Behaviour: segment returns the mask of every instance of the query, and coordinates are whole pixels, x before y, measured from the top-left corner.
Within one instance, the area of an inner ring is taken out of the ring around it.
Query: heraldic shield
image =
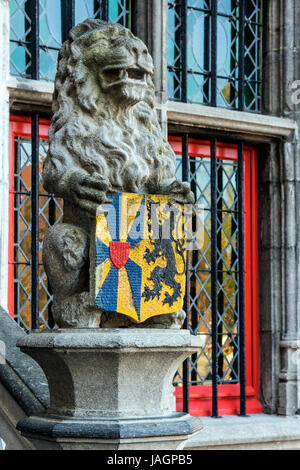
[[[125,193],[118,193],[108,196],[112,203],[102,205],[96,216],[95,245],[95,268],[94,283],[95,303],[97,307],[104,310],[126,315],[138,323],[143,322],[153,316],[173,313],[182,309],[185,292],[186,268],[186,259],[184,230],[183,205],[171,202],[171,198],[167,196],[149,195]]]

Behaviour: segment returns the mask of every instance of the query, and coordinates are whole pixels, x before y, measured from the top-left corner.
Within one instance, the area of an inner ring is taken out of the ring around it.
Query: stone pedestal
[[[200,346],[198,338],[190,334],[187,330],[159,329],[61,329],[53,332],[45,331],[37,331],[20,340],[17,345],[40,365],[47,377],[50,391],[50,407],[44,415],[25,418],[18,423],[17,428],[40,449],[164,449],[169,450],[182,449],[188,437],[202,428],[200,420],[185,413],[176,413],[172,382],[176,370],[186,357],[197,351]]]

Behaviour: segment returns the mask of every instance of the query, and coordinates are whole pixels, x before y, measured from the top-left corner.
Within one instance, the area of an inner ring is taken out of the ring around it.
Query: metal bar
[[[189,385],[188,380],[189,370],[189,366],[188,359],[185,359],[185,361],[183,363],[183,410],[184,413],[189,413]]]
[[[122,25],[132,30],[133,23],[134,11],[132,10],[133,6],[133,0],[126,0],[125,5],[125,16],[124,14]]]
[[[194,6],[188,6],[188,8],[190,11],[194,11],[203,13],[207,13],[208,9]]]
[[[229,77],[224,77],[228,82],[230,88],[229,91],[229,102],[232,108],[238,108],[238,101],[236,98],[236,89],[234,85],[237,80],[238,83],[238,76],[236,80],[238,72],[238,68],[236,71],[236,64],[238,60],[239,54],[239,41],[236,41],[236,31],[238,31],[239,20],[237,15],[235,15],[231,18],[230,23],[230,33],[228,30],[228,35],[230,34],[231,53],[230,56],[230,70]],[[231,5],[236,10],[238,0],[232,0]],[[219,74],[217,78],[222,78]]]
[[[101,0],[94,0],[93,3],[93,17],[97,19],[100,19],[101,17]]]
[[[9,41],[19,43],[20,46],[24,47],[25,57],[26,69],[26,77],[30,77],[31,79],[31,69],[30,71],[31,63],[31,46],[32,28],[31,30],[32,24],[32,19],[31,21],[32,13],[32,9],[33,3],[27,2],[26,1],[24,7],[25,11],[24,20],[25,41],[17,40],[18,41],[11,40]],[[28,66],[28,71],[27,69]]]
[[[239,55],[238,64],[239,74],[238,97],[238,102],[239,104],[238,108],[241,112],[244,110],[245,92],[245,60],[244,56],[245,44],[245,0],[240,0],[239,3]]]
[[[189,413],[189,361],[187,358],[183,363],[182,377],[183,381],[183,412]],[[188,134],[182,134],[182,181],[189,181],[189,167],[188,144]],[[184,330],[189,328],[189,319],[188,302],[189,282],[188,257],[189,255],[187,250],[186,267],[186,291],[184,301],[184,310],[186,313],[186,317],[183,326]]]
[[[238,248],[239,270],[238,281],[239,279],[238,303],[239,311],[239,361],[240,383],[240,416],[246,416],[246,374],[245,351],[245,327],[244,282],[244,142],[238,142],[238,175],[237,179],[238,193],[238,207],[239,211],[238,216]]]
[[[14,312],[15,318],[16,316],[19,322],[18,318],[20,306],[20,287],[17,281],[20,277],[19,273],[21,268],[19,267],[20,261],[20,252],[19,248],[20,230],[20,200],[21,198],[18,192],[20,189],[20,162],[21,158],[20,153],[20,141],[18,137],[15,141],[15,177],[15,190],[16,190],[14,216],[14,240],[15,254],[14,279]]]
[[[217,0],[211,0],[211,106],[216,107],[217,103]]]
[[[218,380],[217,361],[218,357],[217,342],[217,299],[218,295],[217,280],[217,200],[217,155],[216,157],[217,143],[216,138],[212,138],[211,141],[211,300],[212,322],[211,326],[212,348],[212,417],[218,417]]]
[[[31,266],[32,270],[31,287],[31,328],[36,330],[39,326],[39,241],[39,166],[39,118],[38,113],[32,113],[31,118],[31,208],[32,212],[31,216],[32,220],[31,229],[32,244],[31,249]],[[35,80],[39,80],[39,0],[35,0],[29,2],[31,26],[31,32],[30,36],[31,42],[30,48],[31,56],[31,78]]]
[[[216,209],[217,230],[219,230],[217,234],[217,247],[220,254],[222,253],[222,214],[223,198],[219,196],[223,193],[223,170],[222,165],[219,164],[217,170],[217,211]],[[222,287],[223,281],[223,258],[221,254],[217,260],[217,275],[218,285]],[[220,315],[222,315],[224,311],[224,294],[221,288],[217,295],[217,309]],[[223,354],[219,354],[217,362],[217,373],[219,377],[223,377],[224,358]],[[223,325],[221,321],[217,327],[217,338],[218,348],[222,349],[222,337]]]
[[[38,113],[32,113],[31,118],[31,134],[32,132],[31,141],[32,148],[31,165],[31,193],[32,215],[31,234],[32,238],[31,257],[32,275],[31,298],[31,306],[32,310],[31,313],[32,329],[39,329],[39,195],[38,197],[39,191],[39,118]]]
[[[54,201],[54,197],[51,197],[49,203],[49,214],[48,219],[51,226],[55,224],[56,218],[56,205]],[[51,329],[55,326],[55,323],[52,312],[52,303],[51,301],[48,307],[48,324]],[[53,293],[49,281],[48,276],[47,279],[47,287],[50,295],[51,297]]]
[[[109,5],[108,4],[108,0],[102,0],[101,3],[101,19],[104,21],[108,21],[108,9]]]
[[[192,300],[197,298],[197,278],[195,266],[197,266],[199,261],[199,250],[192,250],[190,254],[190,258],[191,262],[189,280],[189,294]],[[198,321],[198,308],[194,301],[190,304],[190,318],[189,318],[191,329],[193,333],[197,331]],[[190,171],[193,176],[191,179],[191,189],[194,194],[196,202],[198,198],[196,180],[195,176],[196,172],[196,163],[197,157],[190,157]],[[197,224],[196,216],[192,216],[192,232],[196,234]],[[194,366],[190,374],[190,381],[194,381],[197,380],[197,373]],[[197,361],[197,353],[195,353],[191,356],[191,360],[194,365]]]
[[[75,24],[75,0],[61,0],[61,10],[62,20],[61,24],[62,30],[62,42],[65,42],[68,38],[69,31],[72,29]]]
[[[180,53],[176,56],[175,60],[174,65],[168,69],[179,73],[173,75],[173,87],[175,92],[172,98],[179,101],[182,101],[181,91],[182,89],[182,57]],[[181,5],[175,1],[174,8],[174,19],[175,23],[174,25],[175,31],[174,40],[176,45],[181,48],[182,35],[181,30],[182,21],[181,14]]]
[[[190,178],[189,177],[189,165],[188,146],[188,134],[183,134],[182,137],[182,179],[184,182],[188,182]]]
[[[206,105],[210,103],[210,83],[211,79],[210,68],[210,52],[211,30],[211,20],[210,16],[207,11],[204,17],[203,47],[204,45],[204,69],[208,72],[203,74],[199,73],[199,75],[208,78],[205,82],[203,86],[203,101]]]
[[[181,46],[182,68],[181,92],[181,102],[187,102],[187,0],[182,0],[180,12],[181,24],[180,32],[181,32]]]
[[[31,59],[30,74],[32,79],[37,80],[39,79],[39,0],[33,0],[30,2],[26,2],[28,3],[29,13],[31,23],[30,38],[30,47]]]

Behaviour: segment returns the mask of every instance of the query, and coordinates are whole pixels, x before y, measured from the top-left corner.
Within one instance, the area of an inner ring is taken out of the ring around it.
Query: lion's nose
[[[132,45],[131,52],[134,56],[135,55],[138,68],[142,69],[145,73],[149,73],[152,74],[153,72],[153,62],[151,57],[144,45],[141,45],[141,47],[133,46]]]

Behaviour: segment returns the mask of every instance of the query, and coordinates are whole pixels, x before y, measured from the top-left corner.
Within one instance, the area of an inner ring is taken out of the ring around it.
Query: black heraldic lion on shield
[[[145,283],[143,295],[146,301],[152,300],[156,297],[160,299],[163,287],[163,283],[173,289],[173,293],[165,292],[165,296],[162,302],[164,304],[169,304],[170,308],[176,302],[181,295],[181,285],[176,281],[175,276],[184,274],[185,272],[184,239],[179,240],[174,237],[175,225],[175,221],[180,211],[173,204],[171,209],[170,203],[165,206],[163,212],[166,216],[170,212],[169,218],[164,216],[162,222],[158,218],[156,209],[151,211],[152,204],[157,206],[159,204],[150,199],[147,204],[148,220],[148,229],[149,233],[153,232],[153,227],[158,232],[155,239],[150,241],[153,246],[153,251],[146,247],[144,257],[148,264],[154,263],[159,258],[164,258],[168,261],[166,267],[156,266],[148,279],[154,284],[152,289]],[[175,252],[182,257],[184,268],[181,273],[177,271]]]

